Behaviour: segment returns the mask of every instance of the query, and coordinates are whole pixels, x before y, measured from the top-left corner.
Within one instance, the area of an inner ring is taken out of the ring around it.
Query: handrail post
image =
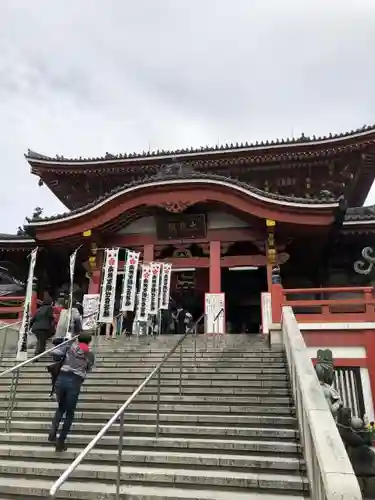
[[[180,364],[179,381],[179,391],[180,397],[182,394],[182,342],[180,345]]]
[[[7,326],[4,330],[5,331],[3,340],[1,349],[0,358],[0,362],[2,363],[3,361],[5,350],[7,342],[8,333],[9,329]]]
[[[194,363],[196,366],[196,358],[197,342],[197,325],[195,325],[194,332]]]
[[[5,432],[10,434],[11,430],[11,426],[12,416],[14,408],[16,395],[18,386],[20,372],[19,368],[12,373],[12,377],[11,384],[9,390],[9,395],[7,411],[5,423]]]
[[[156,418],[156,438],[160,437],[159,436],[159,432],[160,414],[160,405],[161,385],[161,368],[159,368],[157,376],[157,399]]]
[[[120,417],[120,424],[119,441],[118,452],[117,467],[116,488],[116,500],[120,500],[120,491],[121,481],[122,459],[123,444],[124,426],[124,412],[123,412]]]

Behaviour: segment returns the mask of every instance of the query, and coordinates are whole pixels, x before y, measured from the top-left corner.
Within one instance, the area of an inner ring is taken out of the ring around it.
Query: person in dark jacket
[[[174,316],[175,324],[175,333],[182,335],[186,333],[186,312],[182,305],[183,304],[178,304],[177,307],[177,311]]]
[[[87,373],[91,370],[95,360],[93,353],[89,350],[89,345],[91,341],[91,336],[87,334],[83,333],[79,335],[77,342],[69,343],[57,348],[54,352],[54,357],[56,361],[63,361],[60,372],[56,380],[55,389],[58,403],[58,407],[52,422],[52,427],[47,440],[56,444],[56,451],[60,452],[68,449],[65,442],[74,419],[75,410],[78,402],[81,387],[86,377]],[[64,418],[64,421],[58,439],[57,436],[60,424]]]
[[[46,344],[48,339],[54,335],[54,320],[52,303],[51,299],[45,299],[43,303],[38,309],[35,314],[32,318],[30,322],[30,326],[32,333],[36,336],[37,340],[35,355],[40,354],[46,350]]]
[[[84,312],[82,303],[78,301],[74,301],[73,303],[73,307],[77,309],[81,317],[83,317]]]

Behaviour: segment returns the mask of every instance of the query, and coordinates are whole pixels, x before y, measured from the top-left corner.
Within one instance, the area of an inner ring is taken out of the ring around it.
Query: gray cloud
[[[372,63],[375,40],[375,2],[371,0],[305,0],[298,2],[294,0],[147,0],[53,0],[2,0],[0,23],[0,109],[1,183],[0,187],[1,231],[14,231],[37,204],[43,206],[48,215],[64,209],[46,188],[37,188],[37,180],[30,175],[22,154],[29,148],[43,153],[79,156],[154,148],[175,148],[224,142],[249,141],[289,136],[293,133],[322,134],[350,129],[375,121],[375,69]],[[367,201],[375,202],[375,189]]]

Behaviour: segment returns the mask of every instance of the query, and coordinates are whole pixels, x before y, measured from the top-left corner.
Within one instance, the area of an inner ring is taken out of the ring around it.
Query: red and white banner
[[[162,267],[161,263],[155,262],[151,262],[151,274],[150,297],[150,304],[149,315],[156,315],[159,310],[159,293],[160,287],[161,267]]]
[[[104,274],[102,284],[99,312],[98,322],[110,324],[113,320],[114,314],[114,308],[116,291],[116,287],[118,267],[119,248],[105,249],[105,255]]]
[[[137,274],[139,262],[140,253],[132,251],[127,251],[124,269],[124,274],[122,291],[120,311],[134,311],[135,305],[136,294],[137,286]]]
[[[163,263],[162,265],[160,283],[160,293],[159,308],[164,310],[168,309],[169,305],[170,293],[171,277],[172,269],[172,265],[167,263]]]
[[[136,320],[140,322],[147,322],[150,309],[150,305],[151,277],[151,265],[147,264],[142,265],[140,288],[139,295],[139,300],[137,309]]]

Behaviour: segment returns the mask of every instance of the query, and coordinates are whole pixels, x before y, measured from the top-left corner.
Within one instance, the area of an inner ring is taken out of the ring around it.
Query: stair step
[[[148,486],[138,485],[122,485],[120,491],[122,500],[228,500],[228,497],[232,500],[304,500],[305,497],[297,493],[277,493],[248,491],[244,492],[227,490],[221,491],[217,489],[207,490],[189,488],[185,489],[176,487]],[[21,478],[17,475],[12,482],[9,477],[0,479],[0,500],[13,500],[17,498],[24,500],[33,500],[37,498],[48,497],[48,493],[51,486],[51,481],[43,479],[37,479]],[[83,500],[115,500],[116,485],[112,484],[106,484],[87,481],[83,482],[73,481],[63,485],[57,498]],[[4,497],[7,493],[11,493],[17,491],[17,496],[10,496]]]
[[[284,397],[291,398],[291,390],[288,388],[282,388],[256,387],[252,388],[244,387],[240,388],[234,387],[219,387],[205,386],[191,387],[184,385],[182,387],[182,393],[186,398],[187,396],[198,397],[207,396],[215,398],[224,399],[228,402],[233,398],[245,398],[262,397],[264,396],[269,398],[276,397]],[[113,395],[115,399],[125,399],[131,395],[138,386],[135,384],[131,386],[114,385],[116,386],[104,386],[103,390],[107,396]],[[45,398],[47,391],[51,389],[45,385],[19,385],[17,394],[24,394],[27,389],[27,396],[23,399],[36,398]],[[180,389],[179,384],[174,386],[161,385],[161,394],[165,396],[180,396]],[[101,392],[97,387],[85,385],[81,391],[81,398],[85,399],[84,395],[89,394],[94,391]],[[157,385],[146,386],[142,393],[144,396],[157,394]],[[0,386],[0,397],[8,400],[9,388],[3,389]]]
[[[135,467],[128,465],[121,465],[121,478],[123,483],[158,484],[169,484],[182,486],[188,484],[204,487],[249,489],[260,488],[260,489],[304,491],[307,485],[307,479],[292,474],[271,474],[264,472],[259,473],[232,471],[227,470],[224,475],[222,470],[188,469],[174,469],[160,468],[150,465],[146,468]],[[11,460],[4,465],[0,464],[0,473],[5,476],[36,476],[40,478],[56,478],[66,470],[67,464],[63,463],[16,461]],[[117,469],[116,465],[101,464],[100,467],[95,467],[91,464],[82,463],[72,475],[72,479],[99,480],[111,482],[116,482]]]
[[[168,425],[162,424],[159,429],[160,435],[193,435],[217,437],[222,438],[230,436],[232,438],[249,438],[280,439],[295,440],[298,436],[298,432],[294,429],[272,428],[267,428],[255,427],[249,428],[245,427],[229,426],[222,427],[216,426],[208,426]],[[12,419],[12,431],[21,430],[42,431],[47,435],[51,424],[47,422],[23,421],[19,421]],[[126,423],[123,435],[127,436],[135,434],[139,435],[146,434],[155,434],[155,424],[149,425],[133,423]],[[100,431],[102,424],[98,423],[82,423],[76,421],[73,425],[72,431],[76,433],[85,432],[94,435]],[[114,424],[108,433],[118,435],[119,431],[119,424]],[[0,420],[0,429],[5,427],[5,422]]]
[[[176,413],[160,413],[160,422],[179,422],[185,424],[189,423],[200,424],[207,424],[211,425],[218,424],[222,425],[224,421],[226,425],[248,426],[253,425],[270,426],[275,427],[280,426],[285,428],[289,425],[297,430],[297,422],[296,418],[288,415],[261,415],[257,414],[249,415],[244,414],[240,415],[224,414],[194,414]],[[54,415],[55,411],[51,409],[50,411],[31,410],[23,411],[15,410],[12,415],[15,420],[20,419],[46,421],[50,423]],[[91,422],[100,422],[101,426],[105,424],[113,414],[111,411],[83,412],[76,411],[76,422],[88,420]],[[154,423],[156,420],[156,413],[131,412],[131,408],[123,414],[125,421],[145,421]],[[6,418],[6,411],[0,411],[0,419]]]
[[[263,456],[258,454],[232,455],[217,453],[199,453],[179,451],[139,450],[131,450],[123,449],[122,462],[137,464],[145,467],[149,464],[162,464],[168,467],[189,465],[211,467],[230,467],[275,470],[286,470],[298,473],[306,467],[304,461],[298,457],[272,456]],[[47,446],[13,445],[0,445],[0,457],[7,460],[23,459],[27,458],[34,461],[48,460],[52,462],[61,460],[68,465],[73,460],[81,450],[80,448],[70,448],[62,454],[56,455],[54,448]],[[117,463],[118,451],[104,448],[96,448],[87,455],[85,462],[112,462]]]
[[[182,376],[183,380],[212,380],[212,382],[225,381],[230,381],[243,380],[241,381],[253,380],[260,381],[258,380],[270,381],[277,379],[283,381],[287,381],[287,373],[283,374],[278,374],[255,372],[253,373],[249,371],[248,372],[239,374],[233,373],[211,373],[209,379],[206,373],[195,372],[189,373],[184,372]],[[142,382],[147,376],[151,370],[146,373],[128,372],[105,372],[105,379],[119,381],[115,383],[121,383],[120,381],[136,380],[140,379]],[[39,378],[46,381],[46,370],[44,368],[32,373],[22,372],[20,379]],[[89,380],[103,380],[103,372],[99,372],[97,368],[94,368],[94,370],[89,376]],[[177,380],[179,373],[166,373],[162,370],[162,380]],[[1,377],[0,380],[7,380],[10,382],[13,374],[8,374]]]
[[[147,448],[152,447],[160,448],[177,449],[200,450],[206,449],[225,450],[229,452],[241,451],[246,452],[252,451],[272,454],[277,453],[290,453],[292,454],[300,452],[300,445],[294,441],[246,439],[248,440],[232,439],[194,438],[188,438],[182,437],[177,439],[164,437],[132,436],[127,436],[123,443],[124,448],[139,447]],[[31,443],[46,444],[46,435],[35,433],[23,433],[19,432],[3,433],[0,432],[0,443]],[[72,433],[69,437],[69,441],[73,446],[86,445],[91,440],[90,436],[75,434]],[[101,441],[101,447],[118,447],[118,436],[105,435]]]
[[[262,352],[233,352],[229,351],[205,352],[203,353],[198,351],[195,355],[193,351],[184,351],[182,353],[183,360],[190,360],[190,362],[196,360],[201,362],[206,361],[227,361],[250,362],[255,362],[261,359],[278,362],[285,361],[285,354],[282,352],[278,353]],[[140,351],[125,351],[121,352],[115,351],[110,351],[106,354],[100,352],[96,354],[96,359],[101,361],[106,360],[112,361],[137,360],[155,361],[163,359],[166,353],[165,350],[159,352],[151,351],[144,352]],[[179,362],[180,356],[179,350],[178,350],[168,358],[170,361]],[[15,361],[15,355],[10,356],[4,356],[3,362],[11,363]],[[41,362],[45,358],[51,358],[53,354],[47,354],[44,358],[40,358]],[[34,354],[32,353],[28,357],[30,360]]]
[[[176,411],[180,413],[184,412],[189,413],[221,413],[244,414],[261,414],[268,415],[272,414],[285,415],[291,415],[295,413],[295,407],[284,405],[286,406],[252,405],[235,405],[215,404],[207,402],[200,404],[185,403],[171,404],[160,404],[160,411],[168,413]],[[109,402],[102,403],[92,402],[85,402],[79,401],[77,410],[103,411],[103,409],[107,409],[113,413],[119,409],[119,403]],[[28,401],[16,401],[14,409],[56,409],[56,404],[54,400],[46,401],[37,401],[33,404],[32,400]],[[156,409],[156,403],[152,402],[145,404],[134,402],[131,406],[128,412],[133,413],[136,411],[145,411],[155,413]],[[0,401],[0,410],[8,407],[7,401]]]
[[[272,381],[253,380],[245,381],[236,381],[235,385],[229,381],[205,380],[195,380],[183,379],[183,383],[184,391],[203,390],[210,390],[235,391],[242,392],[262,390],[267,391],[291,391],[287,382],[278,380]],[[92,390],[93,386],[98,392],[100,387],[105,391],[110,387],[111,391],[115,392],[123,389],[132,391],[143,382],[144,378],[128,380],[107,380],[105,379],[93,380],[90,376],[83,386],[82,391]],[[45,376],[43,380],[35,378],[31,379],[21,378],[18,383],[18,390],[24,390],[33,391],[38,390],[45,391],[46,387]],[[166,389],[179,389],[180,382],[177,377],[176,379],[171,379],[161,380],[161,386]],[[0,392],[6,392],[9,388],[9,381],[6,382],[0,378]],[[153,379],[145,389],[154,391],[157,386],[157,380]]]
[[[252,405],[260,405],[287,406],[291,404],[291,396],[276,396],[222,395],[218,396],[202,394],[196,395],[191,394],[185,395],[174,394],[170,395],[166,394],[161,391],[160,400],[163,403],[172,403],[176,406],[178,404],[214,404],[237,405],[243,404]],[[91,392],[83,392],[80,396],[80,401],[85,402],[95,401],[96,402],[119,401],[121,404],[126,398],[123,394],[115,392],[107,392],[103,394]],[[46,397],[50,389],[48,385],[43,393],[24,392],[18,391],[16,396],[16,400],[25,402],[30,400],[34,402],[41,401],[45,401]],[[136,399],[137,402],[145,402],[156,403],[157,399],[157,395],[155,390],[153,394],[147,394],[141,393]],[[4,403],[6,404],[8,398],[6,395]]]
[[[259,367],[252,366],[244,367],[196,367],[192,365],[191,367],[183,369],[184,374],[193,374],[198,371],[201,374],[212,374],[219,373],[223,374],[232,373],[235,369],[237,375],[248,374],[271,374],[275,376],[282,374],[286,374],[287,370],[285,366],[279,367],[272,367],[266,368],[261,363]],[[130,370],[132,374],[149,374],[152,368],[141,364],[129,366],[119,364],[117,365],[104,367],[101,365],[95,367],[95,373],[99,374],[108,373],[108,374],[112,373],[117,376],[118,372],[126,367]],[[28,365],[23,368],[23,372],[31,375],[32,374],[41,370],[39,363],[32,363],[32,367]],[[174,367],[164,366],[162,370],[163,375],[166,373],[180,374],[180,370],[179,366]],[[47,364],[41,367],[44,368],[44,372]]]

